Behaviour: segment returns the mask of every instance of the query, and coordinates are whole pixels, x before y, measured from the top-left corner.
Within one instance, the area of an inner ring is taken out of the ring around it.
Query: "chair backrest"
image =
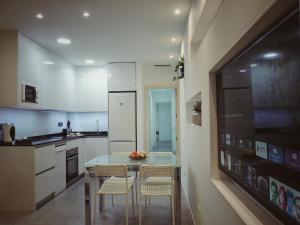
[[[130,152],[112,152],[111,155],[113,156],[117,156],[124,157],[122,156],[126,157],[127,155],[127,157],[132,153]]]
[[[127,177],[127,166],[125,165],[113,164],[109,164],[111,165],[96,165],[95,168],[95,174],[97,177],[112,176],[123,177]]]
[[[139,173],[140,177],[146,178],[149,177],[171,177],[173,180],[174,178],[174,170],[173,166],[169,165],[142,165],[139,170]]]
[[[173,153],[172,152],[149,152],[149,156],[171,156],[169,157],[173,156]]]

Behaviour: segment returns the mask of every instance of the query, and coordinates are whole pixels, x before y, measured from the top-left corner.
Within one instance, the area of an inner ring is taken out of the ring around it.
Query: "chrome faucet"
[[[99,120],[96,120],[96,124],[97,136],[99,132]]]

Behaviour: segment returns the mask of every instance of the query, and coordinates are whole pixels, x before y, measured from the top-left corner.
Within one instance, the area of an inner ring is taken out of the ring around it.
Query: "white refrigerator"
[[[109,107],[108,111],[109,131],[109,149],[111,155],[114,152],[130,152],[136,149],[136,92],[109,92]]]

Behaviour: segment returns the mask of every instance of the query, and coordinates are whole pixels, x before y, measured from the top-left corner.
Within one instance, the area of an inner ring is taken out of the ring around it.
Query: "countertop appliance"
[[[22,84],[21,89],[21,98],[22,102],[33,103],[37,104],[38,102],[38,92],[37,87],[32,86],[27,84]]]
[[[109,108],[108,112],[109,126],[109,149],[110,153],[115,152],[129,152],[137,149],[136,142],[136,91],[131,91],[129,92],[109,92]]]
[[[66,150],[66,182],[68,188],[70,186],[78,180],[78,146],[77,148],[73,148],[68,150]]]
[[[6,142],[11,142],[15,140],[15,128],[14,124],[10,124],[4,123],[3,126],[3,141]]]
[[[55,169],[56,177],[55,175],[56,183],[56,189],[55,193],[58,194],[63,191],[66,187],[66,142],[61,142],[63,143],[56,144],[55,147],[55,163],[56,167]]]

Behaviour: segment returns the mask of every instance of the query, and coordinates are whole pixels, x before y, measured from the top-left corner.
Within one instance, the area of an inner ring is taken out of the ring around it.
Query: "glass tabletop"
[[[154,165],[171,165],[175,167],[181,167],[181,163],[179,158],[176,156],[149,156],[145,159],[137,160],[133,160],[131,159],[127,156],[120,156],[104,155],[100,155],[85,163],[85,167],[88,168],[93,167],[97,165],[118,164],[123,164],[129,166],[139,166],[143,164]]]

